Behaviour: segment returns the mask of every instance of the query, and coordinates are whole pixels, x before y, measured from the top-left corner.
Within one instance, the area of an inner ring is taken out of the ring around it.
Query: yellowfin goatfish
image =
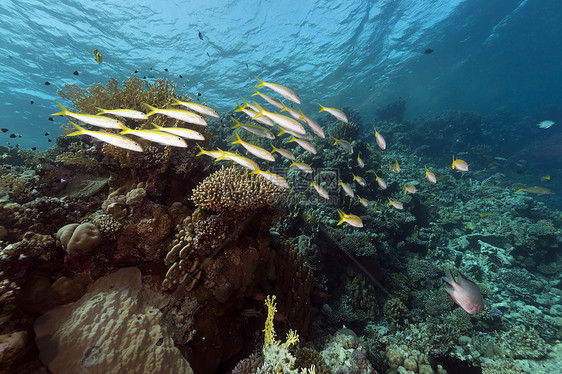
[[[153,126],[159,131],[165,132],[179,136],[185,139],[196,140],[205,140],[204,136],[200,133],[194,130],[189,129],[185,128],[175,127],[162,127],[152,123]]]
[[[540,180],[542,182],[550,181],[551,178],[549,174],[546,175],[541,177]]]
[[[375,136],[377,144],[378,145],[380,149],[385,150],[386,148],[386,142],[383,136],[380,133],[379,134],[375,128]]]
[[[294,119],[289,117],[284,116],[276,113],[270,112],[266,110],[263,107],[259,106],[259,112],[253,117],[254,121],[262,116],[264,116],[268,118],[280,126],[286,129],[294,132],[300,134],[305,134],[306,132],[302,124]]]
[[[270,139],[275,139],[275,135],[269,130],[261,126],[257,125],[248,124],[244,124],[240,122],[233,117],[231,117],[232,119],[236,124],[232,127],[233,129],[240,128],[241,128],[259,137]]]
[[[260,170],[258,164],[251,160],[245,157],[239,155],[235,153],[230,152],[219,149],[221,156],[216,159],[216,161],[227,160],[235,162],[243,167],[252,171]]]
[[[260,175],[272,183],[280,187],[285,188],[289,188],[289,185],[287,181],[282,177],[276,174],[270,172],[264,171],[258,169],[254,171],[249,174],[256,174]]]
[[[213,109],[207,106],[200,104],[199,104],[192,102],[187,102],[178,100],[174,98],[173,97],[174,103],[170,104],[173,105],[180,105],[197,112],[201,114],[217,118],[220,118],[219,114]]]
[[[364,187],[366,187],[366,182],[362,177],[358,176],[357,176],[352,173],[353,177],[353,181],[357,181],[358,184]]]
[[[299,139],[293,136],[289,141],[290,142],[295,142],[303,148],[309,152],[313,154],[316,154],[317,152],[315,148],[312,144],[305,140],[301,139]]]
[[[69,111],[58,102],[57,103],[61,110],[60,112],[54,113],[51,115],[65,115],[74,118],[90,125],[103,128],[107,128],[120,129],[122,124],[121,122],[115,119],[102,116],[85,114],[74,113]]]
[[[235,132],[237,138],[238,139],[230,144],[240,144],[249,152],[259,158],[269,161],[275,161],[275,159],[273,155],[269,152],[262,148],[246,142],[242,140],[237,132],[235,130]]]
[[[274,123],[270,118],[263,116],[255,118],[257,114],[258,113],[254,111],[247,108],[246,105],[244,107],[240,105],[237,101],[235,101],[238,107],[238,108],[233,111],[238,112],[242,112],[244,113],[252,119],[258,122],[266,125],[271,127],[274,126]]]
[[[187,146],[186,142],[179,136],[165,132],[156,131],[152,130],[139,130],[131,129],[121,124],[122,131],[119,133],[124,135],[127,134],[135,135],[141,138],[154,142],[167,146],[186,148]]]
[[[468,171],[468,168],[469,166],[465,161],[458,159],[455,160],[454,154],[453,156],[452,169],[455,169],[459,171]]]
[[[310,186],[314,187],[314,188],[319,195],[325,199],[330,199],[329,193],[328,193],[326,189],[325,189],[321,186],[313,182]]]
[[[404,193],[404,194],[408,193],[413,194],[417,192],[417,190],[415,186],[413,185],[404,185],[405,188]]]
[[[426,164],[425,167],[425,175],[427,180],[431,183],[436,184],[437,182],[437,181],[436,177],[434,173],[429,171],[427,168]]]
[[[103,132],[93,131],[87,130],[81,127],[74,122],[68,121],[73,125],[79,130],[66,135],[68,136],[87,135],[97,139],[101,141],[118,147],[135,151],[139,152],[143,151],[142,147],[136,142],[124,136],[116,134]]]
[[[400,173],[401,169],[399,164],[397,160],[395,160],[395,164],[394,165],[390,165],[390,160],[389,163],[389,170],[396,174]]]
[[[307,164],[293,161],[291,165],[288,167],[292,167],[295,166],[302,171],[306,173],[313,173],[313,171],[311,167]]]
[[[553,190],[547,188],[539,187],[520,187],[516,192],[516,193],[523,192],[540,195],[550,195],[555,194]]]
[[[268,82],[263,81],[256,77],[255,78],[261,83],[256,86],[256,88],[265,87],[269,88],[276,92],[282,96],[286,99],[294,102],[297,104],[301,104],[301,101],[298,95],[294,91],[287,87],[279,84]]]
[[[370,201],[364,198],[361,198],[358,194],[357,197],[358,198],[360,203],[365,207],[368,208],[370,205]]]
[[[321,108],[319,112],[326,111],[331,114],[339,120],[344,122],[347,123],[348,121],[347,117],[344,112],[340,110],[335,108],[325,107],[318,103],[319,104]]]
[[[223,156],[223,152],[219,150],[220,151],[210,151],[204,150],[198,143],[197,146],[198,147],[200,151],[195,155],[197,156],[206,155],[208,156],[216,159],[222,156]]]
[[[363,228],[363,223],[360,217],[357,216],[352,214],[346,214],[342,211],[338,209],[337,211],[340,217],[340,219],[337,225],[340,225],[345,222],[352,226],[361,228],[362,226]]]
[[[155,114],[162,114],[168,117],[172,118],[189,123],[203,126],[207,126],[206,120],[201,116],[195,113],[183,110],[167,109],[162,109],[156,108],[150,105],[145,103],[144,105],[151,111],[146,114],[146,118]]]
[[[110,114],[121,117],[132,119],[143,120],[147,119],[145,113],[136,110],[124,109],[117,109],[107,110],[102,108],[96,107],[99,111],[98,115],[106,114]]]
[[[358,153],[357,162],[359,167],[364,168],[365,165],[363,160],[360,157],[360,152]]]
[[[292,152],[288,150],[280,148],[277,148],[272,144],[273,151],[270,153],[274,153],[276,152],[280,154],[287,159],[291,160],[292,161],[296,160],[296,158]]]
[[[97,63],[100,64],[103,62],[103,58],[101,53],[96,49],[93,49],[94,58]]]
[[[268,95],[261,92],[256,88],[254,86],[254,90],[256,91],[252,96],[258,95],[261,97],[270,104],[278,108],[279,109],[283,109],[284,104],[280,101]]]
[[[296,120],[300,122],[304,121],[299,117],[301,117],[301,113],[293,108],[291,107],[287,107],[283,102],[283,109],[279,110],[281,111],[279,112],[288,111],[291,116]]]
[[[254,100],[253,103],[254,103],[253,105],[247,102],[245,98],[243,96],[242,99],[244,103],[244,107],[249,108],[253,111],[258,112],[259,110],[259,104],[257,104]]]
[[[301,115],[299,119],[303,120],[311,129],[316,135],[324,139],[325,138],[325,134],[323,130],[319,124],[307,116],[303,114],[302,110],[299,109]]]
[[[353,147],[350,142],[347,141],[342,139],[338,139],[332,136],[330,137],[334,140],[334,144],[332,145],[338,145],[346,152],[350,154],[353,154],[354,150],[353,151]]]
[[[398,201],[394,201],[389,198],[388,197],[389,203],[388,205],[393,207],[398,210],[403,210],[403,205],[402,203]]]
[[[298,134],[290,130],[288,130],[278,126],[280,129],[280,131],[277,136],[280,136],[286,133],[291,135],[299,139],[303,139],[309,141],[310,141],[313,139],[312,135],[308,133],[302,134]]]
[[[376,181],[381,189],[386,189],[387,187],[387,185],[384,179],[380,178],[375,172],[376,180]]]
[[[340,180],[338,183],[338,186],[341,186],[344,191],[349,197],[353,198],[354,196],[354,192],[351,187],[347,184]]]

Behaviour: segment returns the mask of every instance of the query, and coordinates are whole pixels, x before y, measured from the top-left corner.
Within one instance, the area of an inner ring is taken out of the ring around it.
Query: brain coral
[[[73,373],[163,373],[178,373],[193,374],[192,369],[176,347],[166,328],[160,324],[162,320],[162,314],[159,308],[166,304],[166,299],[162,296],[142,287],[140,270],[136,268],[124,268],[97,281],[88,288],[88,292],[77,302],[55,308],[37,319],[34,325],[36,336],[36,342],[40,352],[39,357],[52,374]]]
[[[229,211],[233,211],[240,212],[252,210],[274,205],[281,195],[283,191],[259,175],[250,174],[246,171],[239,172],[234,166],[216,171],[203,180],[193,191],[192,199],[195,204],[202,209],[216,212]]]
[[[70,256],[77,255],[86,253],[95,248],[100,244],[102,238],[99,229],[92,223],[87,222],[82,224],[69,224],[59,229],[56,235],[57,238],[61,243],[64,249],[66,249]]]

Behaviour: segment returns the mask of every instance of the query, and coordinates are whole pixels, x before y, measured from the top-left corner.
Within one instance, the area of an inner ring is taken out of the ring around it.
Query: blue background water
[[[0,91],[1,97],[0,126],[11,131],[0,135],[0,143],[45,149],[51,145],[42,133],[60,134],[61,119],[51,123],[47,118],[58,109],[55,104],[56,91],[68,82],[85,87],[95,82],[106,83],[110,76],[123,81],[137,69],[141,76],[171,78],[178,84],[178,91],[193,96],[200,91],[205,101],[220,111],[232,110],[235,99],[251,94],[255,75],[292,87],[302,96],[304,111],[317,111],[316,99],[329,106],[354,108],[360,111],[365,123],[372,121],[375,110],[401,97],[407,100],[407,118],[447,109],[471,110],[486,114],[501,106],[520,114],[523,123],[515,131],[530,131],[529,143],[536,146],[557,136],[561,139],[562,119],[561,101],[562,53],[562,3],[558,0],[349,1],[211,1],[199,2],[139,0],[134,6],[124,7],[121,1],[59,1],[46,5],[39,0],[1,0],[0,5],[2,24],[0,31]],[[537,132],[535,124],[545,118],[558,122],[551,129]],[[102,51],[104,62],[98,65],[93,59],[92,48]],[[544,160],[551,168],[559,164],[559,154]],[[11,132],[22,134],[23,138],[9,139]],[[435,51],[431,54],[422,53],[427,47]]]

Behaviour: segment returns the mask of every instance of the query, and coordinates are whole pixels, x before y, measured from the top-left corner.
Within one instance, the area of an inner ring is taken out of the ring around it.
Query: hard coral
[[[275,205],[282,193],[281,189],[258,175],[252,175],[245,171],[239,171],[234,167],[229,167],[215,172],[206,178],[193,190],[192,199],[195,204],[202,209],[217,212],[229,211],[236,212],[240,212],[254,210]]]
[[[89,292],[76,302],[56,308],[37,319],[34,326],[40,359],[47,365],[51,373],[108,372],[193,373],[192,369],[176,347],[166,328],[162,324],[162,313],[160,309],[167,303],[166,298],[142,287],[141,274],[137,268],[125,268],[100,279],[89,288]]]
[[[84,254],[89,252],[100,244],[102,238],[101,233],[95,225],[91,223],[84,223],[82,224],[70,224],[63,227],[57,232],[56,237],[61,243],[64,249],[72,256]]]

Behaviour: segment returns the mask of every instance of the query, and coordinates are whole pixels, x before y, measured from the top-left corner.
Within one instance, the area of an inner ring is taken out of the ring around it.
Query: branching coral
[[[275,205],[282,193],[281,189],[258,175],[252,175],[245,171],[239,171],[234,167],[230,167],[215,172],[206,178],[193,190],[192,199],[195,204],[202,209],[217,212],[227,211],[240,212],[254,210]]]

